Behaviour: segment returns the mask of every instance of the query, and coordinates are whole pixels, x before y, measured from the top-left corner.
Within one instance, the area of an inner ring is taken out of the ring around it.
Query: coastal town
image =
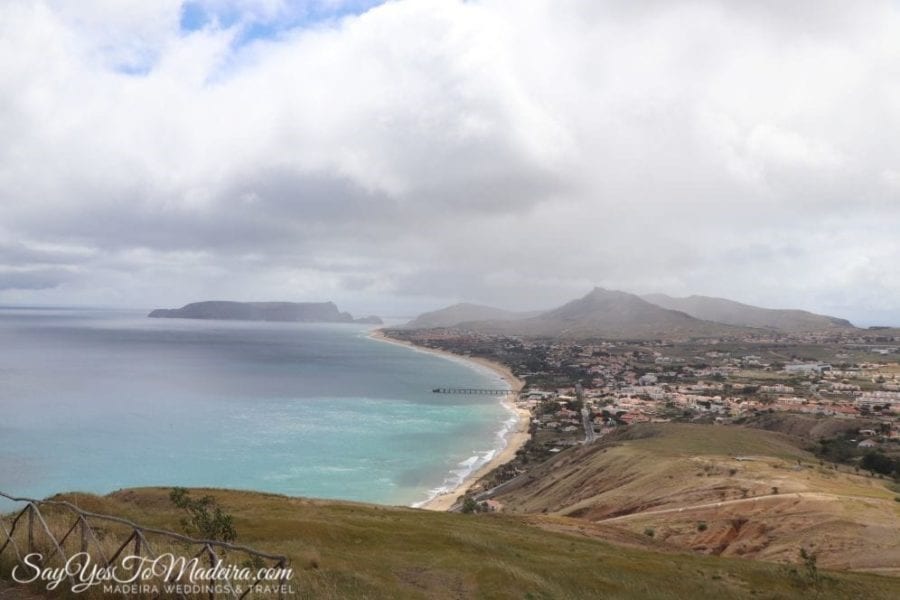
[[[622,427],[637,423],[683,422],[775,428],[800,419],[807,424],[828,423],[810,444],[820,456],[890,476],[900,464],[900,337],[879,335],[877,331],[854,335],[782,334],[743,340],[710,339],[686,342],[646,341],[596,341],[539,340],[452,329],[390,330],[385,335],[417,345],[498,363],[508,367],[524,384],[515,401],[518,408],[530,411],[530,437],[511,462],[499,467],[472,490],[485,489],[514,477],[568,447],[598,440]]]
[[[0,0],[0,600],[900,600],[900,0],[794,0]]]

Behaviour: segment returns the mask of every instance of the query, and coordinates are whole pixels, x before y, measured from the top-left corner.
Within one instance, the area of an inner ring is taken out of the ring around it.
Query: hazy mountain
[[[643,339],[652,338],[715,337],[748,333],[750,328],[797,332],[823,331],[849,329],[853,327],[849,321],[799,310],[784,310],[760,308],[724,299],[700,296],[676,298],[661,294],[641,296],[624,292],[596,288],[585,296],[552,310],[530,315],[474,304],[459,304],[440,310],[424,314],[407,324],[406,328],[428,328],[460,326],[480,331],[530,336],[581,338],[594,337]]]
[[[725,299],[695,295],[683,298],[675,298],[660,293],[642,296],[645,300],[663,308],[681,311],[695,318],[738,326],[774,329],[793,332],[818,331],[852,328],[852,324],[846,320],[799,310],[786,310],[761,308]]]
[[[381,324],[381,318],[371,316],[355,320],[350,313],[339,311],[334,302],[306,303],[284,302],[252,302],[207,301],[188,304],[178,309],[155,309],[148,316],[152,318],[218,319],[227,320],[298,322],[362,323]]]
[[[701,320],[679,311],[662,308],[630,293],[596,288],[586,296],[531,318],[503,322],[497,321],[467,324],[475,329],[488,330],[528,336],[581,338],[589,337],[639,339],[666,337],[712,337],[740,333],[740,328]]]
[[[423,313],[403,327],[407,328],[420,329],[447,327],[453,327],[464,323],[486,321],[502,321],[527,318],[539,314],[535,312],[528,313],[522,312],[515,312],[493,307],[468,303],[460,303],[439,310]]]

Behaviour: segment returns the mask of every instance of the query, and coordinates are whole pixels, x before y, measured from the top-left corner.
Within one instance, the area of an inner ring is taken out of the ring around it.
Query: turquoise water
[[[515,419],[494,397],[433,394],[432,387],[505,387],[499,376],[479,367],[369,338],[369,327],[351,325],[248,323],[144,318],[143,313],[54,309],[0,309],[0,491],[36,497],[72,490],[105,493],[124,487],[151,485],[209,486],[260,490],[312,497],[348,499],[389,504],[415,504],[451,487],[494,455]]]

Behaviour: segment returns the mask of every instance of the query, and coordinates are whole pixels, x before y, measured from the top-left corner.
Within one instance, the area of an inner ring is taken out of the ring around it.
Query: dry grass
[[[79,553],[87,551],[91,557],[90,563],[100,569],[110,562],[116,565],[121,577],[131,577],[135,570],[122,564],[121,558],[138,554],[146,558],[171,555],[189,560],[196,556],[200,567],[205,568],[215,563],[213,557],[205,552],[205,544],[191,543],[143,529],[140,541],[134,538],[134,529],[129,525],[95,517],[86,517],[89,526],[83,538],[78,515],[67,507],[50,503],[41,503],[29,534],[28,513],[19,513],[26,507],[22,505],[14,512],[0,517],[5,528],[0,531],[12,531],[12,541],[0,557],[0,574],[10,574],[19,556],[35,553],[42,557],[41,564],[43,568],[61,569],[70,557],[79,564],[85,564]],[[142,528],[154,526],[141,512],[123,510],[119,503],[110,503],[107,499],[81,494],[73,494],[54,498],[67,500],[91,512],[136,519]],[[257,568],[277,566],[277,560],[254,557],[242,551],[214,546],[215,556],[230,564]],[[102,585],[68,595],[84,599],[107,598],[118,594],[104,590]],[[168,583],[160,577],[152,577],[138,582],[162,588]],[[46,592],[47,581],[43,581],[27,587],[31,593]],[[301,565],[315,565],[316,553],[298,557]],[[64,583],[51,596],[63,596],[72,589],[68,583]],[[155,498],[159,506],[171,511],[173,507],[161,498]],[[25,577],[32,573],[32,567],[21,565],[20,571]],[[165,529],[177,527],[178,515],[174,515],[174,523],[167,523]],[[192,598],[209,598],[207,593],[188,594]],[[16,586],[8,592],[23,593],[23,586]],[[249,599],[270,596],[250,593]],[[6,541],[5,532],[0,539]]]
[[[711,557],[662,553],[639,547],[616,546],[584,536],[543,530],[513,515],[463,515],[339,502],[314,501],[248,492],[202,490],[213,494],[222,506],[234,514],[240,542],[270,552],[289,554],[298,573],[293,584],[299,598],[629,598],[652,599],[693,598],[796,598],[810,590],[810,583],[781,565]],[[166,489],[142,489],[120,492],[107,497],[74,495],[69,498],[89,510],[122,515],[156,527],[177,527],[178,515],[168,503]],[[821,591],[821,598],[895,598],[900,592],[900,581],[871,575],[829,573]]]
[[[733,427],[666,424],[633,427],[608,442],[568,450],[532,472],[528,478],[506,489],[499,499],[510,512],[568,517],[588,522],[583,533],[617,541],[624,534],[637,535],[652,528],[656,545],[724,556],[737,556],[777,561],[799,561],[799,547],[816,549],[822,565],[845,569],[885,572],[900,566],[900,504],[892,500],[896,494],[880,480],[822,466],[815,458],[794,446],[791,438],[776,433]],[[557,521],[547,521],[544,526],[557,530],[567,527]],[[703,532],[696,529],[699,522],[708,524]],[[736,455],[753,460],[735,460]]]

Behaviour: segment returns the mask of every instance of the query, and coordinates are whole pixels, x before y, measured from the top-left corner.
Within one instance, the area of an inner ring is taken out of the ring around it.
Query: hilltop
[[[413,329],[451,327],[464,323],[484,321],[501,321],[521,319],[536,315],[536,313],[515,312],[489,306],[469,303],[460,303],[434,311],[423,313],[403,327]]]
[[[674,553],[671,547],[641,535],[633,536],[628,546],[616,545],[589,536],[549,530],[546,526],[535,526],[528,517],[503,514],[455,514],[345,502],[302,499],[262,493],[216,490],[196,490],[197,495],[211,494],[225,510],[234,515],[238,541],[266,551],[288,555],[297,573],[294,583],[301,596],[322,599],[364,598],[441,599],[508,598],[601,598],[653,600],[712,597],[790,599],[815,591],[800,572],[777,564]],[[144,488],[117,492],[105,497],[71,493],[64,497],[89,511],[125,516],[145,525],[177,529],[182,516],[168,501],[168,489]],[[895,598],[900,592],[900,580],[870,575],[827,572],[823,582],[819,598]]]
[[[742,333],[741,328],[700,320],[684,313],[659,307],[633,294],[619,291],[606,290],[598,287],[583,297],[572,301],[560,307],[527,318],[458,323],[458,326],[478,331],[537,337],[585,338],[598,337],[614,339],[645,339],[661,337],[714,337]]]
[[[178,309],[155,309],[147,317],[158,318],[208,319],[256,321],[299,322],[349,323],[382,324],[381,318],[375,316],[370,316],[355,320],[350,313],[340,311],[333,302],[309,302],[305,303],[287,302],[244,302],[222,301],[205,301],[188,304]]]
[[[664,308],[680,311],[696,318],[730,325],[770,329],[789,332],[804,332],[853,329],[853,325],[847,320],[801,310],[771,309],[753,306],[726,299],[696,295],[682,298],[676,298],[661,293],[641,296],[647,301]]]
[[[514,332],[538,336],[634,338],[717,336],[737,333],[738,329],[698,319],[679,311],[658,307],[631,293],[604,289],[597,287],[585,296],[533,318],[509,324]]]

